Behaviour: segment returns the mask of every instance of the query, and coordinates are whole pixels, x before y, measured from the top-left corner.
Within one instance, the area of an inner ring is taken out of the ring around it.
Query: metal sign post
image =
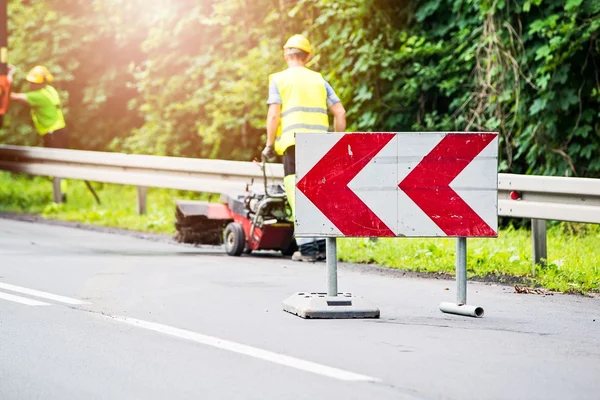
[[[369,302],[362,298],[353,296],[351,293],[338,293],[337,260],[337,243],[335,237],[326,237],[326,253],[327,257],[326,268],[326,272],[327,292],[300,292],[295,294],[283,301],[283,310],[303,318],[316,319],[338,319],[361,318],[379,318],[380,314],[380,310]]]
[[[498,134],[465,132],[408,133],[297,133],[296,138],[296,237],[327,237],[327,293],[297,293],[284,301],[284,310],[303,317],[342,318],[379,317],[379,310],[351,294],[338,294],[336,237],[457,237],[457,275],[458,297],[455,309],[445,304],[442,311],[479,316],[483,315],[482,308],[466,306],[466,240],[470,237],[497,237],[498,213],[497,201],[498,191],[497,172]]]
[[[463,237],[457,238],[456,255],[456,271],[457,293],[457,303],[442,302],[440,305],[440,309],[442,312],[475,317],[483,317],[485,311],[480,307],[467,305],[467,268],[466,264],[467,252],[467,239]]]
[[[10,100],[11,83],[12,79],[9,77],[8,56],[8,17],[7,8],[8,0],[1,0],[0,3],[0,128],[2,128],[5,115],[8,111]]]
[[[337,271],[337,245],[336,238],[326,238],[326,244],[327,266],[327,278],[328,296],[336,297],[338,292]]]

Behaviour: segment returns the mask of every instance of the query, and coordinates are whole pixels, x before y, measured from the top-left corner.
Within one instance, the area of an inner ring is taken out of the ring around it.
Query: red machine
[[[267,185],[267,179],[263,160],[262,168],[264,180],[263,188],[256,189],[249,186],[246,191],[236,194],[222,194],[219,203],[213,203],[198,201],[177,201],[176,216],[177,241],[185,243],[219,245],[224,243],[227,254],[236,256],[258,250],[272,250],[279,251],[285,256],[290,256],[298,249],[293,235],[294,231],[294,223],[290,220],[291,212],[284,189],[280,184]]]
[[[8,45],[7,12],[7,1],[0,1],[0,126],[2,125],[3,119],[8,110],[10,95],[11,81],[8,75]]]

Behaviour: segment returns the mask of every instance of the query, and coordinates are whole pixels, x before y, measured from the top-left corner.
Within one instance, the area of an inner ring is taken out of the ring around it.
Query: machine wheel
[[[288,248],[281,251],[282,255],[286,257],[292,256],[298,249],[298,247],[295,239],[292,239],[292,240],[289,245]]]
[[[242,227],[239,223],[232,222],[228,224],[225,230],[224,235],[224,242],[226,251],[228,255],[235,256],[240,256],[244,250],[246,245],[245,233]]]

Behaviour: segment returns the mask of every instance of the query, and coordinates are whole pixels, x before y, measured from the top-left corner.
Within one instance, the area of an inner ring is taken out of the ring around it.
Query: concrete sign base
[[[380,318],[380,310],[362,298],[352,296],[350,293],[339,293],[338,296],[328,296],[327,293],[315,293],[301,292],[293,295],[283,302],[283,310],[290,313],[306,319],[346,319],[369,318]]]

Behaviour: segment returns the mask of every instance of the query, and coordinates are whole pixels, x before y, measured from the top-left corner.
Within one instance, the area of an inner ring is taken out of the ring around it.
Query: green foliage
[[[22,0],[10,0],[8,7],[9,29],[9,62],[18,68],[12,91],[28,91],[28,84],[24,78],[33,66],[40,64],[47,65],[57,80],[53,84],[61,94],[68,126],[72,133],[71,144],[74,148],[98,150],[106,150],[106,146],[117,136],[127,136],[133,127],[143,123],[137,110],[127,110],[127,102],[136,93],[126,85],[131,76],[128,70],[129,63],[141,60],[140,39],[138,30],[128,35],[123,23],[117,25],[118,15],[117,8],[103,10],[95,1],[90,8],[90,1],[76,0],[33,2]],[[0,133],[0,141],[13,144],[42,145],[34,131],[27,106],[13,102],[4,128]]]
[[[312,7],[313,13],[318,16],[310,26],[310,33],[321,46],[322,56],[320,65],[337,87],[345,87],[343,94],[351,112],[351,129],[400,131],[473,130],[501,132],[500,169],[505,172],[556,175],[600,176],[600,159],[596,156],[600,150],[600,61],[599,50],[600,6],[598,2],[529,0],[524,2],[486,1],[422,0],[411,6],[400,2],[381,0],[339,2],[319,0],[302,0],[297,8]]]
[[[280,47],[292,33],[307,33],[316,50],[310,66],[321,72],[334,87],[348,111],[348,131],[403,131],[490,130],[500,132],[500,168],[503,172],[600,177],[600,1],[565,0],[484,0],[420,0],[413,2],[390,0],[181,0],[71,0],[36,2],[9,0],[10,61],[21,68],[14,87],[24,89],[23,76],[32,65],[46,63],[57,76],[57,84],[67,103],[67,115],[75,148],[196,157],[250,159],[256,156],[264,141],[268,74],[285,68]],[[24,106],[14,104],[0,137],[0,143],[39,144]]]
[[[118,149],[121,145],[128,151],[166,155],[183,155],[208,158],[248,159],[252,154],[252,150],[259,148],[263,140],[267,78],[279,52],[273,51],[273,40],[269,38],[269,28],[261,26],[267,9],[249,1],[219,1],[210,8],[206,2],[192,6],[185,3],[170,6],[157,27],[151,30],[142,45],[147,59],[135,68],[136,87],[141,96],[132,102],[145,113],[146,123],[125,140],[113,143]]]

